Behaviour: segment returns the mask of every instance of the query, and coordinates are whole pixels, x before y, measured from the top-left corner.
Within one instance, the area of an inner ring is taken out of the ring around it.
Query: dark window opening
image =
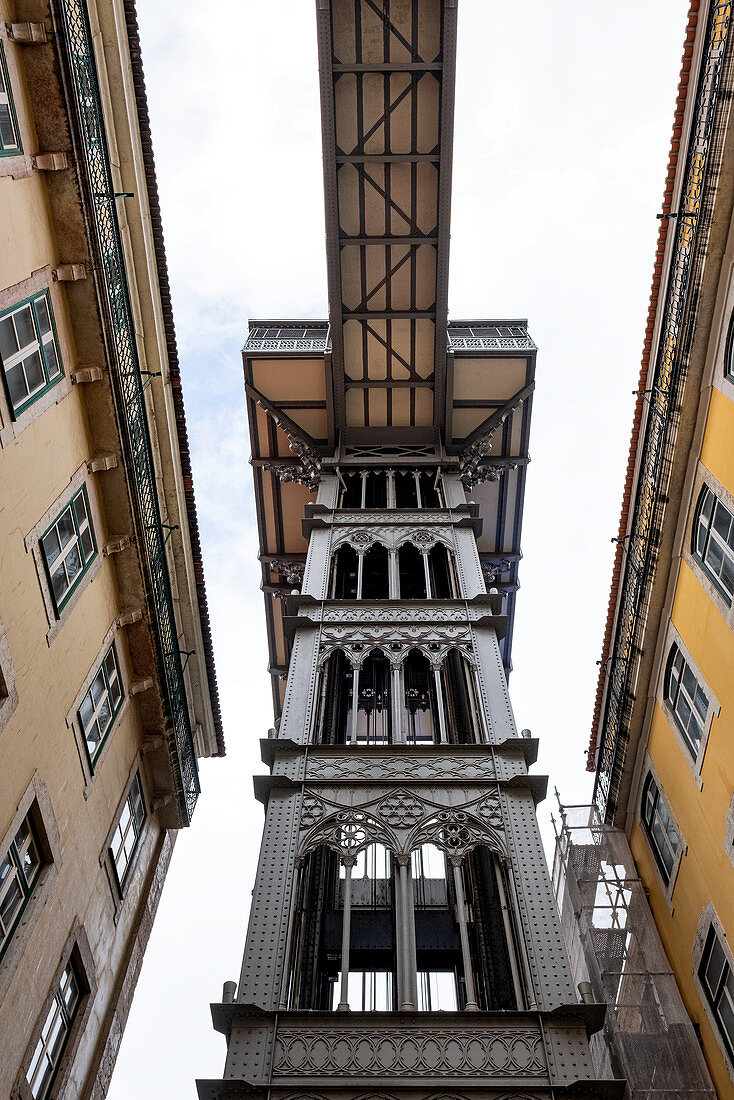
[[[381,544],[375,543],[368,550],[364,556],[361,599],[368,600],[385,599],[389,598],[389,577],[388,550]]]
[[[349,728],[353,675],[353,671],[343,652],[337,649],[328,659],[322,672],[315,739],[316,743],[337,745],[346,743]]]
[[[395,492],[396,508],[401,510],[406,509],[414,509],[419,507],[418,498],[418,493],[415,474],[412,470],[406,470],[400,469],[396,471],[394,480]]]
[[[435,469],[418,471],[410,469],[397,469],[394,476],[395,496],[395,505],[397,509],[403,510],[421,508],[438,508],[442,506],[441,498],[437,483],[439,475]]]
[[[355,731],[357,743],[368,744],[386,744],[391,742],[391,708],[390,665],[386,658],[377,652],[367,658],[359,671],[358,684],[358,693]]]
[[[419,477],[420,499],[420,507],[425,508],[438,508],[442,507],[442,502],[438,486],[439,478],[436,471],[430,470],[425,470],[420,473]]]
[[[455,594],[452,582],[452,566],[447,547],[438,542],[430,551],[428,555],[428,567],[431,593],[431,597],[435,599],[452,599]]]
[[[708,934],[704,951],[699,969],[699,977],[710,1009],[714,1016],[719,1033],[730,1058],[734,1059],[734,973],[718,935],[716,929],[712,926]]]
[[[340,999],[342,934],[345,876],[335,853],[322,846],[307,856],[300,872],[289,1001],[295,1009],[327,1010],[335,1008]],[[395,1008],[396,966],[392,859],[385,849],[375,843],[359,854],[352,872],[352,898],[348,992],[349,1006],[356,1011],[383,1011]]]
[[[491,851],[485,847],[478,847],[466,858],[463,870],[471,956],[477,1002],[482,1010],[517,1009],[509,951],[502,908],[502,894],[506,894],[500,866]]]
[[[365,474],[364,507],[368,509],[383,509],[387,507],[387,474],[383,471],[370,471]]]
[[[641,811],[642,820],[657,864],[664,882],[668,884],[675,863],[679,840],[675,825],[662,797],[653,775],[649,773],[643,788]]]
[[[448,653],[443,669],[444,700],[446,717],[448,742],[452,744],[469,744],[482,743],[483,738],[478,709],[474,674],[463,656],[455,650]]]
[[[398,553],[399,588],[401,599],[425,599],[427,595],[426,590],[426,573],[423,557],[413,544],[407,543],[399,548]]]
[[[344,544],[337,551],[334,557],[332,576],[332,598],[339,599],[356,599],[358,591],[357,587],[358,581],[358,555],[352,546]]]
[[[341,498],[339,503],[342,508],[358,509],[362,507],[362,477],[359,471],[342,473],[342,479]]]
[[[434,743],[439,741],[434,674],[427,659],[420,652],[413,650],[408,656],[403,667],[406,739],[409,744]]]

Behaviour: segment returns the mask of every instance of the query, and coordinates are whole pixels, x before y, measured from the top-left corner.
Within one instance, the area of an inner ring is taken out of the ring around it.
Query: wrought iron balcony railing
[[[122,414],[121,427],[124,434],[141,533],[141,555],[147,582],[152,621],[165,681],[160,688],[170,716],[173,736],[168,738],[169,754],[183,823],[189,825],[200,789],[176,625],[143,386],[130,301],[96,67],[86,0],[62,0],[61,6],[72,89],[75,100],[91,207],[90,214],[101,271],[101,282],[113,346],[113,380]]]
[[[300,323],[286,324],[282,323],[268,324],[251,324],[244,351],[271,351],[324,352],[330,348],[328,323]]]
[[[499,350],[534,350],[536,346],[528,333],[526,325],[522,323],[497,321],[488,322],[464,323],[460,322],[450,323],[448,327],[448,347],[450,351],[476,350]]]
[[[680,198],[663,317],[653,376],[649,384],[648,417],[642,450],[632,523],[626,543],[625,566],[613,647],[608,669],[608,682],[595,793],[595,800],[603,819],[611,821],[616,811],[628,739],[628,728],[651,587],[657,558],[657,547],[665,510],[665,485],[670,474],[695,317],[695,304],[710,224],[710,209],[704,207],[705,184],[716,115],[721,97],[721,76],[730,28],[731,2],[711,4],[686,162],[683,190]]]

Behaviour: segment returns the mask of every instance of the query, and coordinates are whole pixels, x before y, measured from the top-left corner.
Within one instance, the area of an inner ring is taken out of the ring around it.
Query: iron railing
[[[122,429],[127,437],[130,466],[140,524],[154,630],[165,680],[163,695],[169,711],[173,736],[168,738],[169,752],[183,824],[189,825],[200,789],[175,619],[145,400],[122,246],[89,19],[85,0],[61,0],[72,88],[75,98],[91,205],[91,215],[101,267],[103,297],[108,313],[114,356],[111,366],[115,373],[116,388],[121,396]]]
[[[630,716],[665,505],[665,488],[671,467],[694,322],[696,282],[691,281],[698,235],[709,227],[702,224],[702,200],[717,108],[731,13],[731,2],[711,4],[683,185],[677,213],[676,227],[660,337],[654,370],[647,395],[648,409],[632,523],[625,549],[625,566],[613,647],[607,670],[608,680],[595,793],[595,799],[603,818],[612,820],[616,811],[628,739],[627,727]]]
[[[447,346],[450,351],[475,350],[486,350],[490,351],[503,350],[515,351],[528,350],[535,350],[536,346],[530,337],[525,324],[497,321],[499,322],[453,322],[448,325]]]

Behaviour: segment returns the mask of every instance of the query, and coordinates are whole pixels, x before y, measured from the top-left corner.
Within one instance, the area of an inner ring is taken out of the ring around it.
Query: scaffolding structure
[[[590,1045],[597,1075],[627,1079],[627,1100],[672,1100],[679,1097],[689,1100],[716,1100],[716,1092],[660,938],[624,832],[603,823],[594,805],[564,806],[560,802],[560,829],[555,821],[556,839],[553,872],[553,884],[575,982],[589,982],[595,1000],[608,1006],[603,1030],[591,1038]]]

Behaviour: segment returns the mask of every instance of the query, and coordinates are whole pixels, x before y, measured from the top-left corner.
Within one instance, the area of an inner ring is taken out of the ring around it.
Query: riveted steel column
[[[391,664],[391,700],[392,722],[392,742],[396,744],[406,744],[406,739],[405,725],[403,721],[403,687],[401,666]]]
[[[401,1011],[415,1011],[417,999],[417,970],[411,882],[409,875],[410,854],[401,853],[395,857],[398,867],[396,885],[397,970],[398,974],[398,1003]]]
[[[461,944],[463,968],[464,972],[466,996],[467,1002],[465,1007],[466,1011],[478,1011],[479,1007],[476,1000],[466,916],[466,910],[462,874],[462,857],[451,855],[450,859],[453,869]]]
[[[341,983],[340,1000],[337,1011],[346,1011],[350,1009],[348,994],[349,968],[350,960],[351,918],[352,870],[357,859],[352,855],[345,855],[340,857],[340,863],[345,869],[342,936],[341,959]]]
[[[447,744],[448,738],[446,724],[441,673],[441,669],[434,667],[433,670],[436,698],[436,706],[438,713],[439,739],[441,744]]]

